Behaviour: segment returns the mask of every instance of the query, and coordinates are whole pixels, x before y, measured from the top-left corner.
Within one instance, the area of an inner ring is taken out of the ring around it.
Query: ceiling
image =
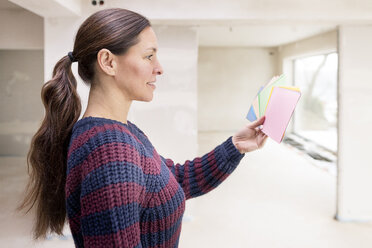
[[[19,6],[15,4],[10,2],[7,0],[0,0],[0,10],[6,10],[13,9],[11,10],[18,9],[20,10],[24,8],[22,8]]]
[[[274,47],[286,44],[307,38],[316,35],[336,29],[336,25],[316,24],[313,25],[309,24],[295,25],[297,24],[280,24],[276,25],[270,24],[248,24],[243,26],[202,26],[198,27],[199,41],[200,46],[222,46],[245,47]]]
[[[322,33],[335,29],[337,25],[323,24],[311,24],[311,23],[299,25],[295,23],[275,24],[270,24],[270,22],[263,24],[252,23],[242,24],[238,24],[233,22],[230,24],[227,22],[216,21],[214,25],[208,22],[208,25],[203,24],[193,25],[198,31],[199,43],[200,46],[211,46],[234,47],[273,47],[282,45],[313,36]],[[6,0],[0,0],[0,10],[24,10],[17,5]],[[162,24],[167,24],[163,20]]]

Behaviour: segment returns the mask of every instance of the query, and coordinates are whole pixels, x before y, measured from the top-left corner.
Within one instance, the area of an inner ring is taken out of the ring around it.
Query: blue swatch
[[[253,106],[251,106],[246,118],[250,121],[252,122],[256,120],[257,120],[257,118],[253,108]]]

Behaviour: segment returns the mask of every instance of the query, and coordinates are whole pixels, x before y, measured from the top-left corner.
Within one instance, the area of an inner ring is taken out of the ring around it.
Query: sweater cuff
[[[226,159],[226,160],[233,161],[238,161],[242,159],[245,155],[245,153],[241,154],[237,148],[235,146],[232,141],[232,136],[230,136],[221,146],[223,153],[223,154]]]

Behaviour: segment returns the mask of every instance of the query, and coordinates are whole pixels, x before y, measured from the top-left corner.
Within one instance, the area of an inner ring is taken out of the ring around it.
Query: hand
[[[268,136],[262,132],[259,128],[259,126],[263,124],[265,120],[265,115],[258,120],[249,124],[245,127],[239,131],[232,137],[232,141],[235,146],[239,151],[239,152],[243,154],[244,153],[254,151],[254,150],[262,148],[266,141]]]

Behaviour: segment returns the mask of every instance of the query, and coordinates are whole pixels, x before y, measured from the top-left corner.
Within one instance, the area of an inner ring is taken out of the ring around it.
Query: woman
[[[28,165],[32,168],[27,195],[20,209],[29,206],[29,210],[36,204],[36,222],[34,230],[34,238],[44,237],[48,231],[61,234],[67,217],[76,247],[178,247],[182,218],[185,207],[185,200],[205,194],[219,185],[237,166],[245,153],[262,147],[267,137],[257,128],[264,122],[264,118],[247,126],[207,154],[181,165],[159,155],[146,136],[135,124],[127,120],[128,111],[133,100],[148,102],[152,100],[155,87],[156,76],[162,74],[163,70],[157,58],[157,38],[148,20],[139,14],[123,9],[106,9],[93,14],[81,25],[76,35],[73,52],[63,57],[55,66],[52,79],[42,87],[42,98],[46,112],[45,117],[40,128],[33,138],[28,156]],[[88,105],[82,119],[78,120],[81,110],[80,100],[76,90],[76,81],[71,71],[71,64],[77,60],[79,76],[91,86]]]

